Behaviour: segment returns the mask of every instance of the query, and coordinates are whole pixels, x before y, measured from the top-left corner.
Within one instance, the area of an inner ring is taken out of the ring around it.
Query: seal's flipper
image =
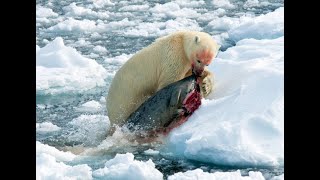
[[[170,101],[170,107],[174,107],[175,106],[179,103],[181,91],[181,89],[174,91],[171,96]]]

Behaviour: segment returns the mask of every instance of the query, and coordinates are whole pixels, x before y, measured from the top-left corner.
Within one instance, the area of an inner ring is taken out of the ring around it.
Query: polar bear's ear
[[[197,45],[200,41],[200,37],[199,36],[195,36],[195,41]]]

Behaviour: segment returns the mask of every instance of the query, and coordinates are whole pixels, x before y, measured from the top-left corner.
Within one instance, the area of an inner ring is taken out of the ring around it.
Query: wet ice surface
[[[62,176],[73,177],[79,172],[85,172],[87,177],[100,178],[94,171],[105,167],[105,163],[119,154],[132,153],[135,160],[144,161],[151,159],[164,178],[179,172],[184,172],[199,168],[206,172],[233,172],[239,169],[243,176],[248,176],[250,171],[259,171],[266,179],[283,174],[282,157],[278,154],[280,149],[265,148],[269,158],[264,159],[259,156],[242,155],[247,162],[266,162],[270,160],[281,165],[269,166],[264,163],[240,165],[236,160],[224,160],[222,149],[210,143],[197,150],[190,148],[202,145],[206,138],[215,138],[208,135],[201,135],[201,139],[196,139],[197,132],[190,131],[188,127],[192,128],[197,118],[191,119],[189,123],[173,132],[170,137],[177,141],[169,140],[162,144],[157,143],[140,145],[132,143],[119,142],[121,138],[105,139],[109,124],[108,118],[105,111],[105,98],[111,81],[115,73],[128,58],[137,51],[148,45],[158,37],[180,29],[200,30],[207,32],[216,38],[222,46],[219,58],[230,61],[217,61],[217,68],[214,63],[210,67],[216,74],[216,78],[219,83],[219,74],[224,82],[211,97],[213,101],[208,103],[202,110],[219,107],[215,100],[222,101],[220,108],[228,107],[228,101],[224,100],[237,95],[237,85],[229,86],[225,83],[234,83],[235,79],[226,74],[231,68],[240,69],[237,73],[239,79],[244,79],[239,92],[245,94],[246,87],[259,90],[257,96],[265,95],[263,90],[253,87],[252,83],[253,79],[248,80],[245,67],[260,67],[266,65],[266,73],[257,74],[262,80],[266,80],[279,90],[271,98],[276,99],[269,104],[280,104],[280,110],[268,109],[282,122],[281,115],[281,97],[282,87],[279,83],[283,77],[283,53],[281,39],[274,40],[283,36],[283,9],[277,9],[283,6],[283,1],[232,1],[224,0],[202,1],[163,1],[159,4],[155,1],[122,1],[116,2],[105,0],[89,1],[37,1],[36,38],[37,52],[53,42],[57,37],[61,37],[60,45],[52,49],[38,59],[42,62],[37,67],[37,76],[36,115],[37,131],[36,140],[44,144],[63,150],[64,147],[81,145],[89,148],[100,147],[104,150],[97,155],[79,156],[75,159],[66,161],[56,158],[56,162],[63,161],[66,166],[58,166],[62,169],[72,169],[69,174],[61,174]],[[258,123],[246,126],[238,126],[247,132],[246,136],[256,136],[260,138],[272,132],[271,139],[278,144],[277,138],[282,138],[281,123],[258,117]],[[258,143],[260,139],[246,138],[233,138],[237,135],[229,135],[223,145],[226,149],[238,145],[243,146],[243,139]],[[46,152],[37,152],[37,166],[45,167],[55,162]],[[222,155],[222,159],[214,158],[208,162],[202,160],[215,151],[204,153],[206,148],[216,148],[218,154]],[[45,57],[61,58],[58,64],[45,64]],[[255,133],[261,127],[266,127],[265,134]],[[254,47],[268,47],[256,53]],[[270,146],[269,142],[262,142],[258,150],[264,146]],[[173,144],[180,147],[175,151],[169,149]],[[144,153],[150,149],[158,151],[160,153]],[[245,40],[240,41],[247,38],[253,38],[260,41]],[[206,119],[197,119],[206,125]],[[191,152],[198,152],[200,156],[194,156]],[[69,52],[70,59],[66,58],[65,52]],[[87,72],[95,72],[94,77]],[[133,163],[133,168],[141,165]],[[228,137],[234,140],[229,144]],[[263,79],[266,75],[272,78],[267,79]],[[227,49],[235,46],[239,49]],[[272,59],[265,63],[263,59]],[[242,96],[254,99],[254,96]],[[186,134],[180,134],[185,128]],[[237,153],[232,154],[237,160]],[[88,166],[74,167],[83,164]],[[266,43],[264,39],[272,39]],[[65,53],[59,55],[59,50]],[[229,91],[223,93],[223,88]],[[249,150],[255,150],[250,145]],[[55,69],[58,65],[62,69]],[[231,61],[244,61],[239,63]],[[180,154],[175,156],[172,152]],[[222,128],[227,127],[220,124]],[[79,68],[69,68],[75,66]]]

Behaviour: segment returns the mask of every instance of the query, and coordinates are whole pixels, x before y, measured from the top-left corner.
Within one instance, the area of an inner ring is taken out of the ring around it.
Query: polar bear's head
[[[187,57],[192,67],[195,74],[200,75],[201,75],[204,69],[204,67],[209,65],[216,56],[219,50],[220,46],[216,42],[209,34],[202,32],[186,32],[184,36],[184,49]]]

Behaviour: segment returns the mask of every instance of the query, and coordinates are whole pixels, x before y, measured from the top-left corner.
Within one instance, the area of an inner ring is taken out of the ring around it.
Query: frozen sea
[[[190,0],[162,1],[140,1],[87,0],[81,1],[36,0],[36,161],[36,179],[195,179],[284,179],[284,105],[283,101],[284,97],[284,13],[283,0],[222,0],[194,1]],[[117,70],[136,52],[152,43],[157,38],[183,29],[203,31],[208,33],[222,45],[219,54],[208,68],[215,74],[215,89],[186,123],[175,129],[159,142],[145,143],[141,144],[127,140],[119,130],[112,136],[106,137],[110,122],[106,115],[105,98],[110,84]]]

